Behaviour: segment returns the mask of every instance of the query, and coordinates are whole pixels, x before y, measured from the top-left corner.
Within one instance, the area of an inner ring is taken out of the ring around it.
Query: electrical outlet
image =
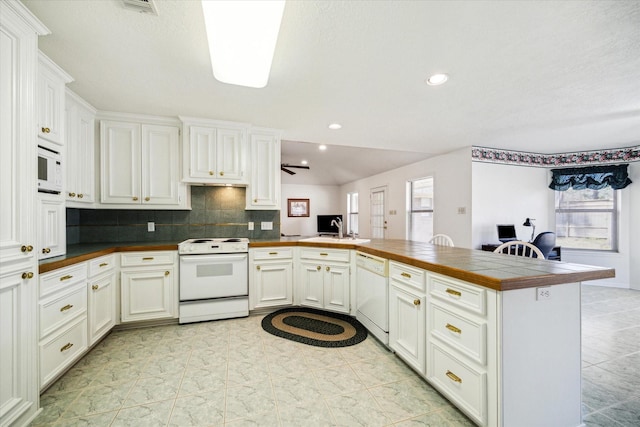
[[[460,214],[466,214],[466,208],[464,207],[458,207],[457,211],[459,215]]]
[[[536,288],[536,299],[539,300],[547,300],[551,299],[551,287],[539,287],[541,288]]]
[[[147,223],[148,227],[148,232],[155,232],[155,222],[149,222]]]
[[[248,222],[248,229],[249,231],[253,231],[254,229],[254,222]]]
[[[269,222],[271,221],[267,222],[261,222],[261,230],[272,230],[273,228],[273,222]]]

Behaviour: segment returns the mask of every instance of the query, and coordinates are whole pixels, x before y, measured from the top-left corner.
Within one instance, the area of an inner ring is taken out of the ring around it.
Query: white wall
[[[514,224],[516,228],[516,234],[520,240],[529,242],[533,229],[522,225],[527,217],[535,218],[536,234],[545,231],[554,231],[555,227],[554,214],[554,192],[548,188],[550,173],[547,169],[541,168],[479,162],[472,162],[472,197],[473,213],[472,218],[473,230],[472,247],[478,249],[485,243],[498,243],[496,224]]]
[[[629,165],[629,172],[630,178],[634,183],[624,190],[628,190],[626,198],[628,199],[629,213],[629,220],[630,224],[629,228],[630,264],[630,288],[640,290],[640,199],[640,162],[634,162]]]
[[[450,235],[457,246],[471,248],[471,150],[470,147],[442,155],[346,184],[340,187],[341,212],[346,213],[346,195],[350,192],[359,192],[360,237],[371,237],[369,195],[372,188],[387,187],[386,210],[387,229],[385,239],[405,239],[407,223],[406,208],[406,182],[429,176],[434,176],[434,233],[442,233]],[[466,214],[458,214],[458,207],[465,208]],[[395,215],[389,211],[397,211]]]
[[[315,235],[317,226],[316,219],[316,215],[333,214],[343,214],[343,218],[346,218],[346,212],[345,203],[340,199],[341,195],[338,186],[316,185],[305,185],[283,184],[281,187],[282,194],[281,215],[281,233],[288,235]],[[309,217],[288,217],[287,198],[296,199],[309,199],[310,208]]]

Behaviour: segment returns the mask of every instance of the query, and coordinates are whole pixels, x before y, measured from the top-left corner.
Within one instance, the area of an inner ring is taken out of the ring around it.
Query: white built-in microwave
[[[61,157],[60,153],[49,148],[38,145],[38,191],[43,192],[57,194],[61,193],[62,189],[62,170]]]

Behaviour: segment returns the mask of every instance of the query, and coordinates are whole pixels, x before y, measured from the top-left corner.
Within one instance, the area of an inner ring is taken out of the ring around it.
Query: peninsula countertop
[[[250,239],[249,248],[286,246],[321,247],[343,249],[353,249],[441,274],[499,291],[586,281],[615,277],[615,270],[610,268],[538,259],[533,259],[464,248],[440,246],[415,241],[384,239],[373,239],[366,243],[350,244],[348,237],[339,243],[302,242],[303,237],[285,237],[271,240]],[[118,252],[136,251],[177,250],[178,242],[123,242],[68,245],[66,255],[41,261],[39,268],[40,274],[107,254]]]

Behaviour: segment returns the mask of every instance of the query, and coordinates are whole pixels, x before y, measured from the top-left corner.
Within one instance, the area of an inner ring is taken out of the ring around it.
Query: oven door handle
[[[184,255],[180,256],[180,262],[182,263],[189,264],[216,263],[239,261],[246,260],[248,256],[245,252],[240,254],[234,254],[194,255]]]

